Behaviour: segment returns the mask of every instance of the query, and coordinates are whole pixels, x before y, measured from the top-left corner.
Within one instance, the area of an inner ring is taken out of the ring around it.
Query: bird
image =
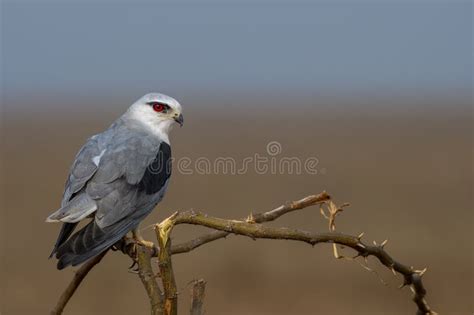
[[[136,242],[144,242],[138,232],[138,225],[155,207],[164,197],[171,175],[171,150],[169,134],[175,123],[183,127],[184,120],[180,103],[172,97],[159,93],[149,93],[137,100],[106,130],[89,138],[77,154],[71,167],[66,181],[61,205],[59,209],[47,217],[46,222],[60,222],[62,226],[50,256],[58,258],[57,269],[61,270],[70,265],[76,266],[101,253],[111,247],[132,230]],[[73,233],[79,223],[87,221],[84,227]]]

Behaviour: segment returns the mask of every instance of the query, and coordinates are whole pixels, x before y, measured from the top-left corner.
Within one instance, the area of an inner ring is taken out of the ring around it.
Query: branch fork
[[[177,308],[178,292],[172,264],[172,256],[192,251],[206,244],[225,237],[230,234],[242,235],[256,239],[260,238],[269,239],[279,239],[303,242],[313,245],[324,243],[332,244],[335,258],[340,259],[354,260],[367,270],[378,276],[377,272],[370,268],[367,263],[367,258],[372,255],[384,266],[388,268],[394,275],[401,274],[405,282],[399,287],[409,286],[413,292],[413,300],[417,307],[417,314],[432,315],[437,313],[433,312],[425,299],[426,291],[422,279],[427,269],[418,270],[399,263],[386,252],[385,247],[388,241],[386,240],[379,244],[374,241],[372,246],[361,241],[364,233],[354,236],[336,232],[336,218],[349,204],[344,204],[337,206],[325,191],[317,195],[308,196],[300,200],[287,203],[270,211],[255,214],[251,212],[248,217],[241,220],[228,220],[210,216],[193,210],[181,212],[176,212],[161,222],[154,225],[158,246],[147,246],[137,245],[135,251],[126,238],[113,246],[136,260],[138,264],[138,274],[144,286],[150,301],[151,313],[155,315],[177,315]],[[319,205],[321,215],[328,220],[328,232],[322,233],[315,233],[296,229],[269,227],[263,223],[276,220],[288,213],[306,208],[315,205]],[[100,260],[106,253],[102,253],[83,265],[78,271],[79,277],[75,277],[61,297],[51,314],[61,314],[68,301],[87,274]],[[196,238],[173,246],[170,237],[173,227],[180,224],[200,225],[213,230]],[[193,281],[191,315],[202,315],[205,284],[204,280]],[[351,248],[356,251],[356,256],[348,257],[338,254],[337,245]],[[158,264],[159,274],[154,273],[151,257],[158,257]],[[364,257],[364,263],[359,261],[358,257]],[[161,288],[156,279],[161,278]],[[384,283],[383,279],[379,278]]]

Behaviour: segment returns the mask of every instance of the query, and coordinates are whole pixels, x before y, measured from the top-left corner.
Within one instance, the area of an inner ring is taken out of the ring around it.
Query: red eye
[[[153,107],[154,111],[158,112],[162,112],[165,108],[166,107],[162,104],[156,103],[158,104],[154,104]]]

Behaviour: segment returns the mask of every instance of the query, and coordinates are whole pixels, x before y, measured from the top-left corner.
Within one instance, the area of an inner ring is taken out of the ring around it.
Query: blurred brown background
[[[472,108],[473,102],[472,1],[459,0],[443,1],[311,1],[301,0],[257,1],[233,0],[219,1],[157,0],[151,1],[3,0],[1,6],[1,108],[0,315],[48,314],[74,273],[74,267],[57,272],[54,260],[47,260],[60,226],[43,222],[47,215],[58,208],[68,170],[78,150],[88,137],[105,129],[137,99],[148,92],[161,92],[177,98],[184,107],[185,126],[172,133],[173,156],[180,159],[231,157],[239,161],[257,153],[265,157],[268,142],[279,141],[283,151],[278,157],[319,158],[318,175],[258,175],[252,170],[242,175],[182,175],[175,169],[167,196],[142,226],[144,237],[154,239],[150,225],[181,209],[196,209],[224,218],[243,218],[251,212],[265,211],[289,201],[326,190],[340,203],[349,201],[352,205],[338,218],[338,231],[355,234],[365,232],[366,242],[389,240],[387,250],[402,262],[420,269],[429,267],[425,278],[429,304],[442,315],[465,315],[473,313],[473,229]],[[371,260],[370,264],[390,284],[385,288],[376,277],[353,262],[333,259],[330,245],[312,247],[293,242],[253,240],[232,236],[173,259],[179,288],[181,313],[186,314],[189,301],[189,280],[203,277],[207,282],[206,310],[208,315],[353,314],[415,314],[410,290],[396,290],[401,281]],[[148,301],[137,275],[128,272],[130,259],[118,253],[110,253],[90,274],[66,308],[65,314],[149,314]],[[326,232],[328,226],[316,207],[286,216],[272,224]],[[185,241],[205,231],[193,226],[179,226],[173,233],[174,242]]]
[[[191,158],[229,156],[238,159],[258,153],[264,156],[268,141],[279,141],[284,149],[281,156],[318,157],[322,175],[258,175],[251,171],[244,175],[183,175],[175,171],[167,197],[142,225],[146,238],[153,239],[151,225],[179,209],[195,208],[220,217],[241,218],[253,212],[268,210],[285,202],[326,190],[340,202],[349,202],[353,205],[339,217],[338,230],[355,234],[365,231],[366,241],[389,239],[387,250],[402,262],[420,268],[429,267],[425,279],[430,303],[440,314],[468,314],[472,309],[472,213],[471,124],[469,107],[456,104],[450,107],[432,106],[428,112],[421,103],[418,110],[407,110],[409,104],[401,104],[389,111],[378,111],[368,104],[322,104],[315,100],[302,101],[298,111],[289,111],[287,107],[272,111],[244,110],[225,101],[203,111],[210,103],[206,100],[182,100],[185,111],[186,127],[172,131],[173,156]],[[376,277],[353,262],[334,260],[329,246],[321,245],[314,248],[303,244],[281,241],[253,241],[243,237],[232,236],[174,258],[175,269],[179,287],[181,312],[189,307],[189,280],[203,277],[207,282],[206,310],[208,314],[409,314],[415,312],[408,289],[400,291],[395,288],[401,281],[371,262],[390,286],[384,287]],[[44,223],[45,217],[59,206],[64,180],[75,153],[88,136],[107,127],[129,104],[109,104],[113,110],[94,115],[57,116],[53,115],[10,115],[4,126],[7,141],[4,153],[6,210],[2,216],[4,239],[2,276],[3,295],[2,304],[5,314],[45,314],[50,310],[73,275],[73,268],[57,271],[53,260],[47,258],[59,229],[58,225]],[[85,281],[66,309],[66,314],[147,314],[148,300],[137,276],[126,271],[131,260],[118,253],[110,253]],[[328,228],[315,207],[279,219],[274,225],[296,227],[313,231],[323,231]],[[174,242],[186,240],[204,230],[191,226],[179,226],[173,234]]]

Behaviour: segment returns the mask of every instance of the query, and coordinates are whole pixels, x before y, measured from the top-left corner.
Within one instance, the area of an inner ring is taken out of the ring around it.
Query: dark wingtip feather
[[[63,223],[59,234],[57,240],[51,253],[48,258],[52,258],[57,252],[59,247],[66,242],[68,238],[73,232],[78,223]]]
[[[67,267],[70,263],[67,263],[62,257],[59,261],[58,259],[57,265],[57,269],[60,270],[61,270]]]
[[[110,226],[103,230],[92,221],[83,228],[73,235],[65,242],[55,250],[56,258],[58,258],[57,267],[60,270],[65,268],[70,265],[75,266],[80,264],[106,250],[120,239],[140,221],[135,218],[129,219],[120,221],[114,225]]]
[[[70,253],[65,253],[60,256],[57,254],[58,261],[57,264],[57,269],[60,270],[61,270],[71,265],[74,265],[73,262],[76,257],[78,256]]]
[[[54,255],[56,252],[57,248],[55,247],[54,247],[48,258],[49,259],[51,259]]]

